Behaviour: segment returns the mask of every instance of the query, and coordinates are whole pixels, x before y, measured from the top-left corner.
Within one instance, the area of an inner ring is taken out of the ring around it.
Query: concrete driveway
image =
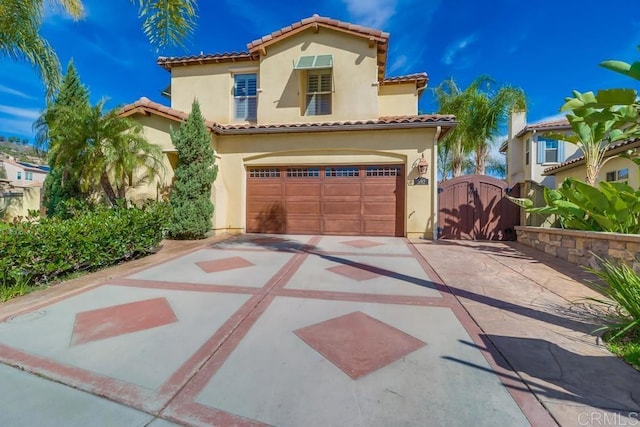
[[[112,425],[116,426],[213,425],[344,426],[433,425],[553,425],[564,416],[580,425],[577,411],[551,410],[530,385],[532,366],[519,366],[502,357],[510,346],[519,346],[512,360],[528,350],[525,342],[505,341],[487,334],[482,323],[496,320],[489,313],[508,307],[513,296],[505,293],[502,307],[472,296],[456,273],[465,271],[486,248],[411,243],[399,238],[244,235],[213,243],[205,242],[171,256],[157,257],[120,268],[115,274],[66,292],[63,287],[45,298],[33,296],[0,308],[0,392],[0,425]],[[631,393],[624,405],[638,403]],[[490,281],[477,287],[479,296]]]

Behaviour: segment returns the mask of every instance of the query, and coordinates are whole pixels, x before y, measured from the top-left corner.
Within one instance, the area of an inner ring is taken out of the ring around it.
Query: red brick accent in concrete
[[[77,313],[75,320],[71,341],[71,345],[77,345],[153,328],[173,323],[178,320],[165,297],[150,299]]]
[[[198,262],[195,264],[207,273],[211,273],[218,272],[235,269],[243,268],[255,265],[251,262],[241,257],[232,257],[228,258]]]
[[[381,246],[385,244],[377,242],[361,239],[358,240],[344,241],[339,243],[346,245],[356,248],[369,248],[377,246]]]
[[[294,331],[295,334],[354,380],[378,370],[424,346],[424,342],[362,312],[354,312]]]
[[[337,266],[325,269],[334,273],[339,274],[350,279],[358,281],[364,281],[380,277],[380,274],[353,266],[347,265],[343,265]]]

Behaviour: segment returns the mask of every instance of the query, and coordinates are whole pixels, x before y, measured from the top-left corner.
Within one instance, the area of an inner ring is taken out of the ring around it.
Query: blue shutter
[[[561,163],[565,161],[565,146],[566,142],[561,140],[559,140],[558,143],[558,150],[557,161]]]
[[[536,138],[537,148],[537,154],[536,163],[540,164],[544,163],[545,157],[545,150],[546,146],[545,142],[543,138]]]

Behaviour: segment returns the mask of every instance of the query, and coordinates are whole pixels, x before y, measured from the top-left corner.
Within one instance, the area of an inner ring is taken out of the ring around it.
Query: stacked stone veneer
[[[636,271],[640,271],[640,235],[599,232],[595,232],[524,226],[516,226],[517,241],[525,245],[575,264],[597,267],[595,255],[602,258],[626,260]]]

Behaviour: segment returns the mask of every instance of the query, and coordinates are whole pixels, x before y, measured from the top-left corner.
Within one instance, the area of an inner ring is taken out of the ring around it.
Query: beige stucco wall
[[[341,164],[345,165],[366,164],[404,164],[407,175],[407,181],[405,211],[405,232],[410,237],[432,237],[434,224],[432,186],[434,182],[434,168],[430,167],[429,174],[430,185],[420,186],[409,185],[418,175],[413,166],[419,159],[423,152],[426,159],[431,159],[433,150],[434,129],[412,129],[403,130],[301,133],[270,135],[241,135],[217,137],[215,141],[216,152],[220,156],[218,177],[214,185],[216,194],[215,207],[215,223],[218,229],[243,231],[245,226],[246,165],[280,165],[287,164],[322,165]]]
[[[179,127],[179,123],[157,116],[149,116],[137,115],[133,118],[142,126],[144,135],[150,143],[157,145],[163,152],[161,161],[162,166],[155,177],[149,179],[145,171],[140,169],[134,173],[133,180],[134,187],[128,189],[126,195],[127,199],[135,203],[142,202],[148,199],[155,200],[161,198],[164,190],[171,185],[174,175],[173,168],[169,156],[176,156],[174,147],[171,141],[170,132],[171,128],[176,129]]]
[[[375,46],[370,47],[367,38],[348,35],[337,31],[321,27],[316,34],[311,28],[267,47],[267,56],[261,56],[260,65],[259,86],[262,91],[258,96],[258,123],[283,123],[365,119],[378,118],[377,87],[377,52]],[[294,66],[300,56],[325,55],[333,55],[333,66],[332,73],[334,90],[332,96],[332,114],[319,116],[304,116],[304,104],[305,71],[294,70]]]
[[[638,189],[640,184],[638,166],[630,160],[618,157],[607,161],[598,174],[598,182],[602,181],[606,181],[606,176],[607,172],[616,171],[627,167],[629,171],[629,178],[628,183],[634,188]],[[568,176],[582,180],[586,180],[586,169],[584,164],[569,169],[561,171],[555,174],[556,178],[556,187],[559,187]]]
[[[35,211],[40,212],[41,200],[41,193],[42,189],[39,187],[26,187],[19,189],[22,193],[22,197],[0,198],[0,208],[5,209],[6,207],[5,217],[4,219],[8,221],[12,221],[16,219],[25,219],[29,217],[29,211]]]
[[[194,99],[198,99],[203,116],[217,123],[228,123],[232,122],[233,82],[233,73],[257,72],[259,67],[259,61],[241,61],[228,63],[193,65],[172,68],[171,81],[171,107],[175,109],[189,113]],[[261,83],[259,74],[258,87]]]
[[[378,93],[378,100],[379,116],[413,115],[418,114],[418,95],[415,82],[409,83],[380,85]]]

